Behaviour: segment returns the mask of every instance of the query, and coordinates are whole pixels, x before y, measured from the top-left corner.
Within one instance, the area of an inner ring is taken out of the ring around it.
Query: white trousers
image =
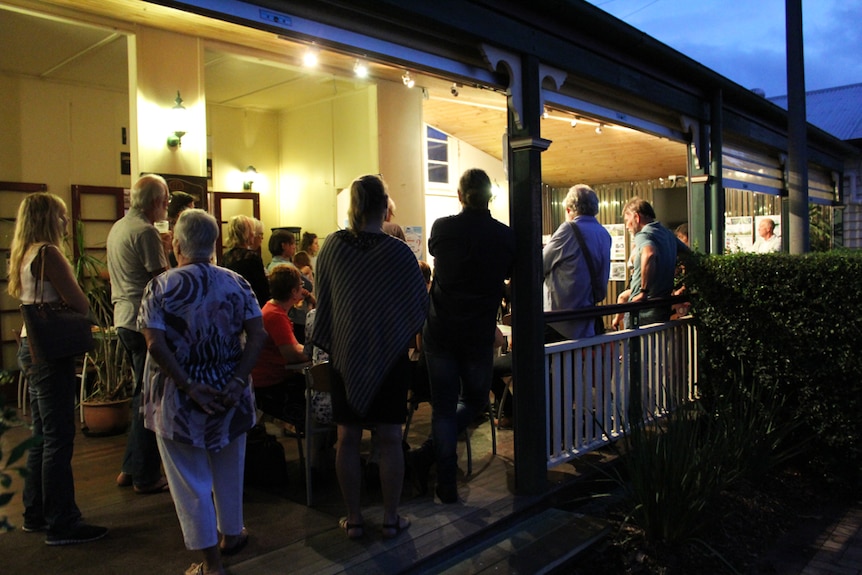
[[[211,451],[171,440],[157,435],[158,445],[173,500],[182,531],[186,548],[190,550],[200,550],[217,545],[219,533],[231,536],[239,535],[243,528],[243,510],[242,503],[244,466],[246,445],[246,435],[244,434],[219,451]]]

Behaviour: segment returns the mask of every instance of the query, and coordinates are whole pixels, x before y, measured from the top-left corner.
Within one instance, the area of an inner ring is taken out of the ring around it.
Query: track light
[[[603,124],[599,124],[595,129],[595,133],[601,135],[603,131]]]
[[[405,71],[403,75],[402,76],[402,81],[405,86],[409,88],[413,88],[415,84],[415,80],[410,75],[409,71]]]
[[[550,113],[547,107],[545,107],[543,108],[542,119],[545,119],[549,117],[550,115]]]
[[[303,56],[303,62],[304,66],[309,67],[316,67],[318,63],[318,50],[314,46],[310,46],[306,51]]]
[[[459,96],[459,92],[457,88],[457,84],[453,82],[450,92],[453,97],[457,97]]]
[[[577,119],[572,119],[570,123],[571,127],[574,128],[578,125]]]
[[[363,60],[357,59],[355,62],[353,70],[356,77],[361,78],[367,78],[369,72],[367,63]]]

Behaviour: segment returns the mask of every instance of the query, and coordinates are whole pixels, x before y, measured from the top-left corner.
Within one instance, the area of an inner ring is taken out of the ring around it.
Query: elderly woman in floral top
[[[220,555],[236,553],[246,545],[248,535],[243,525],[242,495],[246,432],[255,424],[255,407],[249,377],[265,338],[260,308],[248,282],[237,273],[214,265],[211,260],[219,229],[215,219],[201,209],[183,211],[174,230],[173,247],[180,265],[152,280],[145,291],[138,321],[148,344],[143,393],[144,425],[155,432],[187,549],[203,551],[203,563],[193,564],[186,574],[224,573]]]

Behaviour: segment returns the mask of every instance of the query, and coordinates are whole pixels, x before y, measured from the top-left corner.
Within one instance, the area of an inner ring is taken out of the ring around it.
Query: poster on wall
[[[725,252],[730,253],[742,251],[750,251],[753,244],[753,218],[750,216],[734,216],[725,218]]]
[[[624,224],[610,224],[602,226],[607,230],[611,237],[611,250],[610,257],[611,261],[625,261],[626,257],[626,246],[625,244],[626,232]]]
[[[417,259],[421,259],[422,255],[422,246],[423,242],[422,233],[422,226],[408,226],[404,228],[405,236],[405,240]]]
[[[619,281],[626,282],[626,265],[624,261],[611,261],[609,281]]]

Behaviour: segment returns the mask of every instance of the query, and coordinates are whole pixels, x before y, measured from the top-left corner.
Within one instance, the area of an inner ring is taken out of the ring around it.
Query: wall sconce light
[[[175,104],[172,109],[171,116],[171,124],[175,130],[172,135],[168,137],[167,142],[168,147],[173,149],[181,146],[181,139],[186,133],[185,129],[186,117],[186,109],[182,104],[183,100],[180,95],[180,91],[177,89],[177,95],[175,99]]]
[[[306,51],[303,56],[303,62],[304,66],[312,68],[317,66],[318,62],[318,51],[316,47],[310,46]]]
[[[402,81],[404,85],[408,88],[413,88],[415,84],[415,80],[410,75],[409,71],[405,71],[403,75],[402,76]]]
[[[252,187],[257,175],[257,171],[253,166],[249,165],[245,171],[245,179],[243,183],[243,190],[250,191],[252,190]]]
[[[601,135],[603,131],[603,124],[599,124],[595,129],[595,133],[599,135]]]
[[[355,62],[353,70],[356,77],[361,78],[367,78],[369,73],[368,66],[366,62],[362,60],[358,59]]]

